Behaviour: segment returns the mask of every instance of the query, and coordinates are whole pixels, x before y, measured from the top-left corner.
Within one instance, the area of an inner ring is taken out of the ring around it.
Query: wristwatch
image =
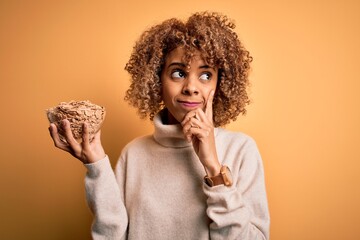
[[[211,177],[210,178],[207,174],[204,178],[206,184],[211,187],[223,184],[223,185],[227,186],[231,186],[232,184],[232,178],[230,170],[227,166],[223,165],[220,170],[220,172],[218,175]]]

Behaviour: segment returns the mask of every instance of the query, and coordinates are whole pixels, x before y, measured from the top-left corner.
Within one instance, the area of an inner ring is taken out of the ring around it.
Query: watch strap
[[[222,166],[219,174],[215,176],[211,177],[210,178],[207,174],[204,178],[205,181],[207,185],[211,187],[223,184],[226,186],[231,186],[232,184],[232,182],[229,169],[227,166]]]
[[[224,184],[223,178],[221,174],[211,177],[207,176],[205,176],[205,180],[208,185],[212,187],[212,186],[216,186],[219,185]]]

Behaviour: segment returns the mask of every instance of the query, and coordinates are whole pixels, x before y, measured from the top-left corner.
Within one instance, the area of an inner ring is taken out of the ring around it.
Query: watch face
[[[223,166],[221,170],[221,173],[223,177],[225,187],[226,186],[231,186],[232,184],[233,183],[230,169],[226,166]]]

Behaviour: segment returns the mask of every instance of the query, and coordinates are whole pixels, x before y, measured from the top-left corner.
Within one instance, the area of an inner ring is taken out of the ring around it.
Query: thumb
[[[213,120],[213,103],[214,95],[215,91],[213,90],[211,90],[208,97],[205,110],[205,113],[208,118],[212,123]]]

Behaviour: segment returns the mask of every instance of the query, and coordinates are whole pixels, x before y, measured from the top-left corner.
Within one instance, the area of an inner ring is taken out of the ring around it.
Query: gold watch
[[[218,175],[211,177],[210,178],[207,174],[204,178],[206,184],[211,187],[223,184],[223,185],[227,186],[231,186],[232,184],[232,178],[230,170],[227,166],[223,165],[220,170],[220,172]]]

